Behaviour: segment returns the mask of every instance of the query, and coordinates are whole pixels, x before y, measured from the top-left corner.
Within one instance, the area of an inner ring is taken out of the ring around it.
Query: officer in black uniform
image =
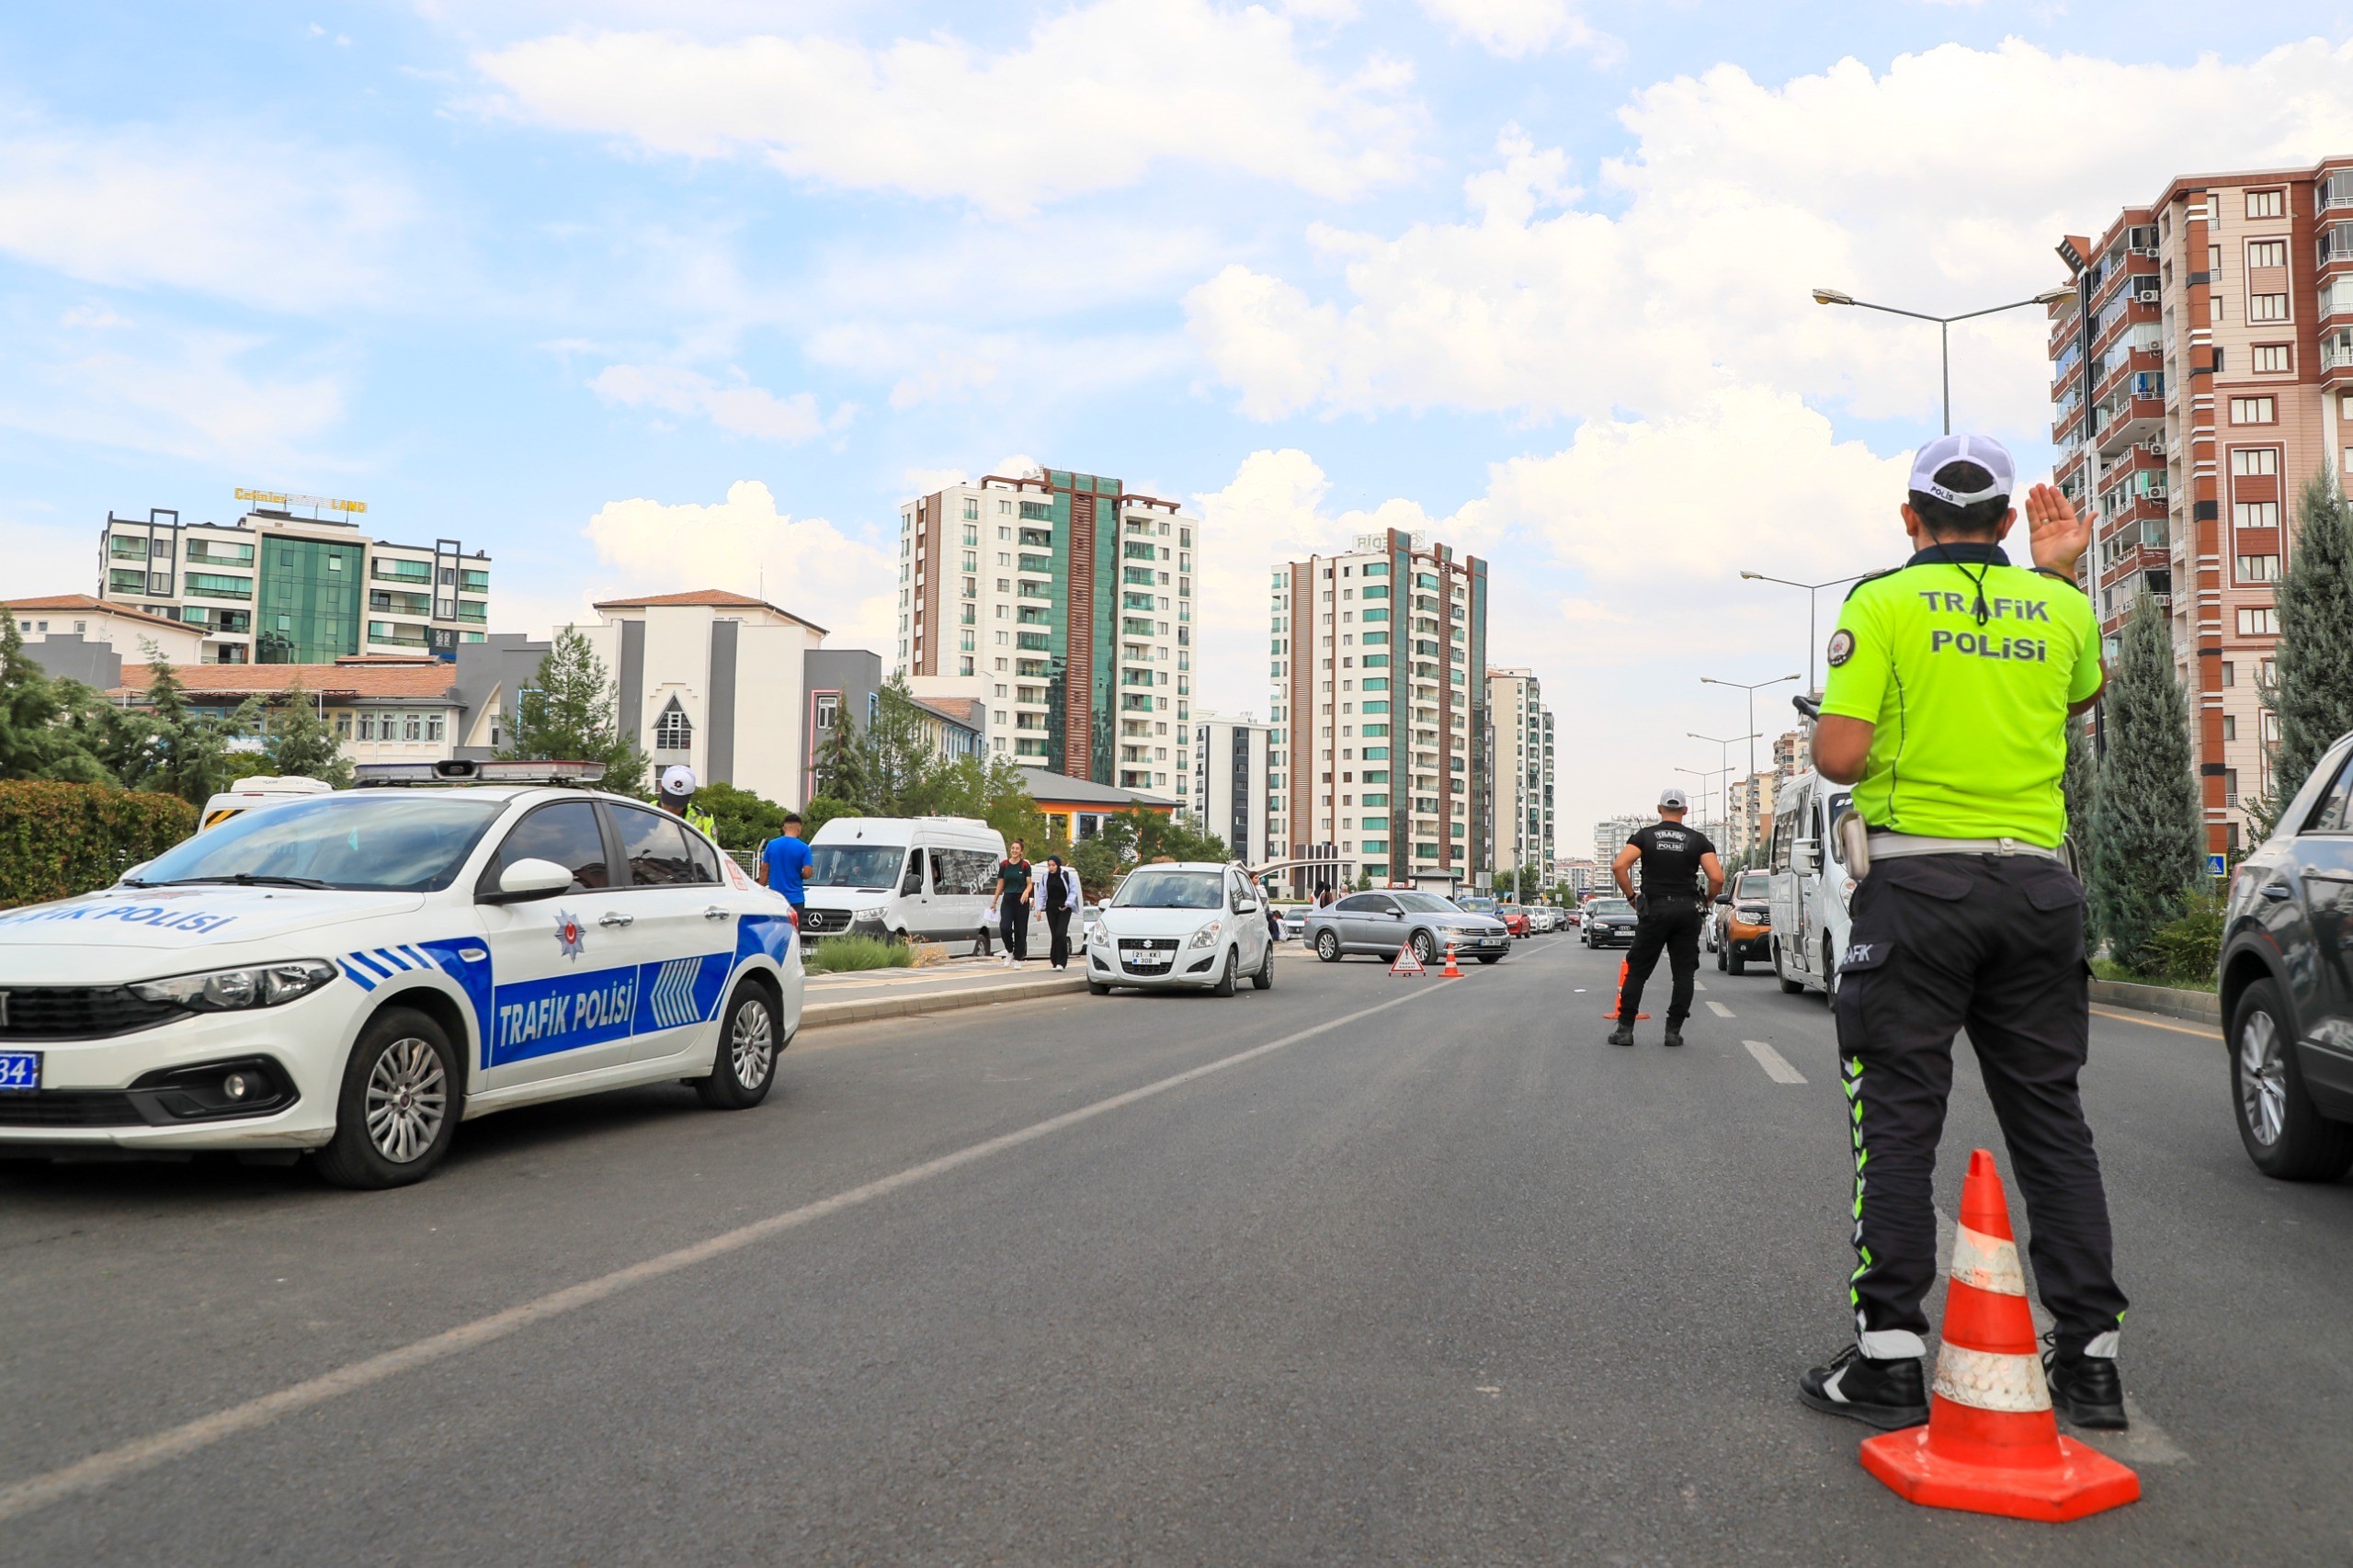
[[[1662,820],[1633,833],[1612,864],[1613,876],[1620,890],[1637,907],[1638,926],[1618,1007],[1619,1023],[1608,1038],[1612,1045],[1631,1046],[1643,991],[1663,949],[1670,960],[1672,988],[1663,1043],[1670,1048],[1682,1046],[1681,1026],[1690,1011],[1698,962],[1698,944],[1706,909],[1724,882],[1723,872],[1713,845],[1703,834],[1684,825],[1688,801],[1680,788],[1664,790],[1658,804]],[[1639,893],[1630,873],[1639,860],[1642,875]]]

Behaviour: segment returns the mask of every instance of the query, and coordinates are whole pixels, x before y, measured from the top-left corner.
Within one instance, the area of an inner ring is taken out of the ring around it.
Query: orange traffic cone
[[[1621,960],[1620,969],[1613,993],[1611,1008],[1602,1016],[1605,1020],[1617,1020],[1620,1015],[1620,1003],[1630,970],[1630,960]],[[1651,1016],[1647,1014],[1637,1014],[1637,1021],[1647,1020]]]
[[[1966,1176],[1949,1283],[1944,1326],[1927,1425],[1869,1438],[1860,1445],[1862,1466],[1906,1499],[1927,1506],[2055,1522],[2081,1517],[2136,1500],[2141,1491],[2136,1472],[2098,1452],[2058,1435],[2001,1182],[1990,1153],[1975,1150]]]
[[[1462,978],[1461,972],[1458,967],[1454,943],[1450,938],[1447,946],[1446,962],[1441,973],[1441,978]]]

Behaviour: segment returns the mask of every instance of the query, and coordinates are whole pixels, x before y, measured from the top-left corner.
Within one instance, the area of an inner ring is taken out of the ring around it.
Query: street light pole
[[[2075,296],[2073,285],[2045,290],[2029,299],[1948,316],[1940,316],[1861,301],[1841,290],[1816,287],[1811,293],[1816,304],[1870,309],[1939,324],[1942,368],[1943,434],[1951,434],[1949,332],[1950,324],[2029,306],[2047,305]]]
[[[1793,675],[1752,684],[1746,684],[1723,680],[1713,677],[1700,677],[1700,684],[1714,684],[1743,690],[1747,694],[1748,718],[1751,733],[1746,738],[1749,742],[1749,772],[1752,777],[1756,773],[1753,740],[1757,737],[1754,730],[1754,694],[1756,689],[1800,679],[1799,676]]]
[[[1738,574],[1742,579],[1761,581],[1804,589],[1809,592],[1809,630],[1807,641],[1808,667],[1806,674],[1806,690],[1813,690],[1813,654],[1816,644],[1816,610],[1818,591],[1822,588],[1856,582],[1868,574],[1859,574],[1815,584],[1810,584],[1778,578],[1756,572],[1745,570]]]
[[[1718,771],[1722,778],[1722,810],[1723,819],[1720,824],[1729,835],[1730,800],[1728,786],[1729,775],[1732,770],[1728,758],[1728,746],[1744,739],[1752,743],[1751,755],[1753,774],[1753,740],[1759,737],[1754,733],[1743,737],[1727,738],[1709,736],[1694,732],[1687,732],[1688,736],[1720,744],[1720,767]]]

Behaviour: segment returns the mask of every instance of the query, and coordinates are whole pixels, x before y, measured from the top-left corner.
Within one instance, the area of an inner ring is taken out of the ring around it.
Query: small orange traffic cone
[[[1441,973],[1441,978],[1461,978],[1462,976],[1457,963],[1454,941],[1449,939],[1447,949],[1446,962]]]
[[[2141,1486],[2133,1471],[2057,1432],[2001,1182],[1989,1152],[1973,1151],[1964,1186],[1928,1424],[1866,1439],[1859,1453],[1863,1467],[1910,1501],[1927,1506],[2053,1522],[2075,1519],[2138,1499]]]
[[[1620,970],[1613,992],[1611,1008],[1602,1016],[1605,1020],[1617,1020],[1620,1016],[1620,1006],[1627,978],[1630,971],[1630,960],[1621,960]],[[1637,1013],[1637,1021],[1648,1020],[1650,1015]]]

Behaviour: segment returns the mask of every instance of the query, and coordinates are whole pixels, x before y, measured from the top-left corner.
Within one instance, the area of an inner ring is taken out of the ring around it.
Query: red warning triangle
[[[1409,943],[1400,949],[1389,972],[1393,976],[1423,976],[1427,974],[1427,969],[1415,955]]]

